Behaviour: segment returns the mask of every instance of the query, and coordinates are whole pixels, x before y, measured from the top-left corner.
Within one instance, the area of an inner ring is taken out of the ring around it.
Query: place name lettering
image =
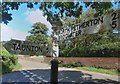
[[[40,51],[42,52],[42,48],[39,46],[28,45],[24,44],[14,43],[12,49],[15,51],[37,51],[35,52]]]
[[[58,34],[59,40],[64,40],[77,37],[83,34],[84,34],[84,29],[87,28],[88,28],[88,29],[93,27],[94,28],[93,26],[96,26],[97,28],[97,25],[104,23],[104,16],[100,16],[102,17],[99,17],[92,19],[88,21],[85,21],[81,23],[70,26],[72,27],[69,26],[61,28],[63,29],[58,30],[54,33],[56,33],[57,36]],[[120,15],[117,14],[119,14],[118,11],[115,11],[111,13],[110,16],[111,21],[109,22],[112,22],[108,24],[112,26],[111,27],[114,29],[117,28],[118,24],[118,18],[120,18]]]
[[[31,43],[24,41],[20,41],[20,39],[18,43],[18,39],[16,42],[16,40],[12,40],[11,45],[12,43],[11,49],[14,53],[14,51],[27,52],[44,52],[44,50],[47,54],[49,52],[49,48],[48,45],[43,44],[39,44]]]

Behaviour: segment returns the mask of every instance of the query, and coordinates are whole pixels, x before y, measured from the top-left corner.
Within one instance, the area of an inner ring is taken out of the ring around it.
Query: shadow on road
[[[41,84],[42,82],[42,84],[46,83],[44,84],[50,83],[50,69],[35,69],[33,70],[25,70],[17,71],[7,74],[6,73],[3,77],[2,75],[2,84],[35,84],[33,83]],[[119,84],[118,81],[116,81],[108,79],[93,79],[92,75],[90,74],[83,73],[80,71],[64,70],[60,71],[58,73],[58,81],[59,83],[57,84]]]

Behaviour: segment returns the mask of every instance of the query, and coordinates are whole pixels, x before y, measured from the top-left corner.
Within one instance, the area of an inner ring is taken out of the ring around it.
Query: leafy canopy
[[[43,24],[39,22],[38,22],[34,24],[33,24],[32,28],[34,28],[28,32],[32,35],[26,37],[26,40],[30,42],[41,44],[46,44],[47,42],[47,37],[48,39],[47,32],[48,28]]]
[[[77,18],[82,14],[83,10],[83,8],[84,6],[80,4],[85,4],[85,7],[91,7],[91,8],[96,10],[97,11],[96,14],[99,15],[103,13],[104,11],[105,10],[106,10],[112,7],[112,3],[110,2],[2,2],[1,7],[2,7],[1,11],[2,10],[0,14],[2,14],[2,18],[1,22],[4,22],[5,24],[10,23],[8,22],[12,20],[12,14],[8,12],[10,11],[8,10],[18,10],[21,4],[27,4],[25,5],[29,8],[33,8],[35,4],[36,5],[39,5],[39,9],[42,10],[43,10],[44,14],[44,16],[47,15],[47,20],[51,22],[52,21],[56,20],[60,20],[59,17],[63,17],[66,16],[70,17],[72,16]],[[116,3],[118,2],[113,2]]]

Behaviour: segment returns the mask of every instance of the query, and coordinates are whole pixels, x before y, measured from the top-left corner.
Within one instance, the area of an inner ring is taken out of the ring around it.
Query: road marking
[[[34,74],[35,75],[30,76],[33,77],[38,76]]]
[[[33,76],[38,76],[35,74],[33,74]]]
[[[38,84],[42,82],[43,81],[39,81],[37,82]]]
[[[30,71],[26,70],[26,72],[30,73]]]
[[[25,77],[31,77],[29,75],[25,75]]]
[[[28,78],[32,81],[34,81],[34,79],[32,78]]]
[[[31,75],[35,74],[31,72],[30,72]]]
[[[74,81],[73,81],[71,82],[76,82]]]
[[[19,71],[24,75],[26,75],[26,73],[22,71]]]
[[[36,77],[41,80],[42,79],[44,79],[40,77]]]
[[[49,82],[46,80],[42,79],[43,82]]]
[[[40,76],[38,76],[38,75],[31,72],[32,71],[25,70],[21,70],[23,71],[20,71],[27,79],[28,77],[31,82],[40,82],[38,83],[43,82],[48,82],[48,81],[44,79]],[[30,76],[31,75],[33,76]],[[33,79],[33,77],[34,77],[34,78]],[[40,80],[37,80],[38,79]]]
[[[49,81],[42,79],[44,78],[38,77],[36,77],[44,82],[48,82]]]

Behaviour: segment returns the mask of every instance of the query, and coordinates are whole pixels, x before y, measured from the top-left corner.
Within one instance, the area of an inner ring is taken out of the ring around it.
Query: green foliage
[[[45,44],[49,41],[47,41],[47,36],[43,34],[39,33],[39,34],[27,36],[26,38],[26,42],[27,41],[34,43],[41,44]]]
[[[2,16],[2,17],[1,21],[5,23],[5,24],[10,23],[8,22],[12,20],[12,14],[8,12],[10,9],[13,10],[18,10],[21,3],[15,3],[5,2],[1,4],[2,6],[2,8],[0,10],[0,16]]]
[[[2,2],[2,10],[0,14],[2,14],[2,22],[6,23],[4,24],[10,23],[8,22],[12,20],[12,14],[8,12],[10,11],[8,10],[18,10],[20,5],[24,3],[26,3],[26,7],[29,8],[34,8],[34,5],[38,5],[40,10],[43,10],[44,14],[44,16],[47,15],[47,20],[51,22],[52,21],[58,21],[59,19],[59,15],[61,15],[61,17],[67,16],[70,17],[77,17],[77,18],[82,14],[84,6],[85,7],[91,7],[91,8],[96,10],[97,11],[96,14],[97,16],[102,14],[103,12],[104,14],[104,11],[110,8],[111,8],[112,4],[111,2],[67,2],[61,1],[63,2]],[[85,5],[81,5],[81,3],[83,4]],[[114,3],[116,3],[115,1]],[[53,10],[55,11],[52,11]]]
[[[118,49],[119,51],[120,47],[120,42],[116,42],[112,43],[108,43],[97,46],[94,45],[91,49],[91,50],[95,50],[95,49],[99,50],[106,49]]]
[[[4,47],[0,49],[1,53],[1,56],[11,56],[12,58],[12,54],[10,54]]]
[[[98,34],[84,35],[83,35],[76,39],[74,39],[74,41],[76,45],[77,46],[71,47],[69,47],[69,52],[67,48],[62,49],[59,51],[62,52],[62,55],[61,54],[60,52],[60,57],[61,56],[67,56],[74,57],[74,56],[77,57],[79,56],[84,57],[102,57],[100,56],[107,57],[118,57],[120,53],[120,38],[115,34],[108,32],[106,32],[102,34],[96,33]]]
[[[33,25],[32,27],[33,29],[29,31],[30,34],[31,35],[26,37],[26,41],[31,42],[29,43],[34,43],[40,45],[44,45],[44,47],[47,43],[48,45],[48,37],[47,32],[48,28],[46,27],[47,26],[39,22],[38,22],[34,24]],[[34,52],[36,51],[30,52],[29,53],[30,55],[45,55],[47,51],[43,50],[45,51],[39,52]],[[28,54],[28,53],[27,53],[27,54]]]
[[[68,51],[69,53],[71,49],[69,48],[65,48],[62,50],[60,50],[60,56],[66,56],[64,55],[69,56],[68,53]]]
[[[32,27],[33,28],[30,32],[29,30],[30,34],[35,35],[37,35],[39,33],[46,35],[47,34],[47,30],[48,30],[46,26],[46,25],[43,24],[39,22],[35,23],[34,23]]]
[[[62,67],[72,68],[77,67],[82,67],[83,65],[82,64],[77,62],[78,63],[74,63],[66,64],[60,63],[59,66]]]
[[[32,35],[26,37],[26,41],[32,42],[33,43],[44,44],[48,43],[47,37],[48,38],[47,34],[47,30],[48,30],[46,26],[43,24],[39,22],[38,22],[34,24],[33,24],[32,28],[34,28],[30,31],[28,32]]]
[[[96,66],[92,67],[88,66],[84,66],[80,63],[71,63],[69,64],[59,64],[59,67],[64,67],[71,68],[75,68],[81,70],[89,71],[103,73],[112,75],[116,75],[120,74],[120,72],[118,70],[112,69],[107,69],[100,67],[94,67]]]
[[[17,63],[18,63],[18,58],[15,56],[11,54],[3,47],[1,49],[0,47],[1,51],[0,49],[1,53],[2,54],[0,54],[2,58],[1,63],[2,61],[2,74],[8,73],[12,71]]]

